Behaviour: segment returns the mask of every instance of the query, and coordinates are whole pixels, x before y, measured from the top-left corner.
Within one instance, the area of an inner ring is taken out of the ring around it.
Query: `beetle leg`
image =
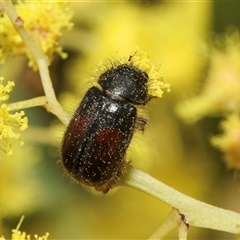
[[[147,123],[147,119],[143,117],[138,117],[136,121],[135,127],[137,129],[135,130],[142,131],[143,133],[144,129],[144,128]]]

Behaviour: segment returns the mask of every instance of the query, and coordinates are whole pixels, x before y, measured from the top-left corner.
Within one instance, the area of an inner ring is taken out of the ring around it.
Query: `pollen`
[[[226,164],[229,169],[235,169],[240,170],[240,118],[239,114],[235,113],[233,113],[228,116],[225,121],[222,122],[221,126],[223,130],[223,131],[222,135],[216,136],[211,139],[212,144],[216,147],[220,149],[224,154],[224,160]]]
[[[1,150],[9,155],[13,154],[12,153],[12,140],[15,139],[19,140],[22,146],[23,142],[20,138],[20,133],[18,132],[25,130],[28,126],[28,121],[27,117],[23,116],[26,114],[22,111],[13,113],[10,112],[11,108],[5,103],[0,103],[0,150]],[[3,82],[4,78],[0,77],[0,102],[2,102],[8,99],[9,97],[8,93],[12,91],[14,84],[13,82],[9,81],[4,87]]]
[[[66,58],[68,56],[63,51],[61,47],[58,42],[61,38],[63,29],[70,29],[73,25],[70,21],[72,15],[71,11],[67,7],[66,3],[54,1],[27,1],[26,2],[18,1],[15,7],[19,15],[24,23],[24,27],[25,27],[29,34],[34,40],[42,49],[47,56],[50,62],[52,61],[55,53],[58,53],[62,58]],[[29,66],[36,70],[37,66],[34,59],[26,47],[14,28],[7,16],[4,12],[1,17],[0,36],[4,36],[1,40],[0,58],[0,62],[4,62],[6,58],[9,54],[16,55],[23,55],[27,54],[29,61]]]
[[[164,92],[165,91],[170,92],[171,90],[171,85],[164,80],[163,73],[160,68],[161,68],[161,64],[155,65],[150,61],[150,60],[146,52],[137,48],[138,49],[131,54],[130,53],[130,57],[126,58],[126,57],[122,58],[118,55],[118,51],[108,59],[105,61],[99,63],[97,68],[93,72],[91,80],[93,85],[96,86],[96,81],[94,84],[94,80],[98,78],[101,74],[109,70],[110,69],[118,67],[120,65],[124,64],[131,65],[141,70],[147,74],[149,78],[147,84],[148,91],[148,95],[151,97],[157,97],[161,98]]]
[[[133,65],[143,71],[147,73],[149,77],[149,80],[147,84],[148,86],[148,92],[149,96],[154,97],[162,97],[163,92],[164,88],[167,92],[170,92],[170,84],[164,81],[163,74],[160,69],[160,64],[155,66],[150,60],[147,55],[143,50],[138,50],[129,58],[128,63]]]

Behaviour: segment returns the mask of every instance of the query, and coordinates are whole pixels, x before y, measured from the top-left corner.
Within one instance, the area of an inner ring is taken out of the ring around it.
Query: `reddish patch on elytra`
[[[120,130],[116,128],[114,129],[110,128],[106,128],[100,132],[96,137],[96,143],[100,144],[104,144],[104,145],[109,143],[110,142],[112,146],[116,145],[116,143],[120,143],[119,142],[122,138],[122,134]]]

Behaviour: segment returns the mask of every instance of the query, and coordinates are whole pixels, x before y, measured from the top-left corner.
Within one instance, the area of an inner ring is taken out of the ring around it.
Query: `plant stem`
[[[173,208],[170,212],[168,216],[164,222],[162,224],[148,239],[149,240],[163,239],[164,235],[165,236],[174,229],[178,227],[181,223],[181,219],[180,214],[178,210]]]
[[[134,187],[155,197],[177,209],[180,213],[185,215],[185,219],[190,226],[200,227],[213,229],[238,234],[240,233],[240,214],[235,212],[218,208],[194,199],[183,194],[164,184],[145,173],[132,167],[125,178],[122,182],[123,185]],[[37,62],[44,90],[46,97],[41,97],[16,103],[9,105],[15,110],[20,104],[22,108],[33,106],[39,106],[48,103],[48,110],[54,114],[66,125],[70,119],[59,103],[56,98],[48,68],[48,59],[42,51],[33,41],[24,27],[24,22],[17,14],[10,0],[0,0],[4,10],[7,14],[16,30],[29,50],[30,50]],[[187,233],[186,226],[182,225],[183,229],[181,231],[181,238],[186,239]]]
[[[49,73],[48,64],[48,60],[44,53],[42,51],[34,42],[24,27],[24,22],[21,17],[17,14],[11,1],[9,0],[0,0],[0,2],[2,5],[3,9],[6,13],[10,19],[13,25],[26,46],[30,51],[33,55],[37,63],[42,83],[47,100],[48,104],[49,104],[48,109],[48,110],[54,114],[66,125],[69,121],[69,117],[60,104],[57,100],[56,97],[52,84],[52,82]]]
[[[8,104],[8,105],[11,109],[12,110],[17,110],[27,108],[39,106],[43,106],[48,110],[47,98],[44,96],[40,96],[42,97],[38,97],[26,100],[13,103]]]
[[[124,179],[123,178],[122,184],[128,186],[136,188],[153,196],[170,205],[174,208],[178,209],[180,213],[185,215],[185,218],[189,226],[193,226],[218,230],[232,233],[239,234],[240,232],[240,214],[235,212],[219,208],[205,203],[194,199],[181,193],[174,189],[166,185],[152,177],[148,174],[136,169],[131,166],[130,170]]]

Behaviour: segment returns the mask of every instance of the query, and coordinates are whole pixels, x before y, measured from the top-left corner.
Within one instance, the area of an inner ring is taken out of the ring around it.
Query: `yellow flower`
[[[149,77],[148,86],[148,94],[153,97],[162,97],[163,91],[163,89],[166,89],[169,93],[170,89],[170,84],[165,82],[163,79],[163,75],[161,71],[160,70],[160,65],[155,66],[153,65],[145,52],[141,50],[137,50],[130,58],[128,61],[131,65],[132,64],[143,71],[147,73]]]
[[[12,231],[12,233],[11,240],[31,240],[31,236],[27,234],[25,233],[27,232],[23,232],[19,230],[21,224],[24,218],[24,216],[22,216],[18,225],[15,230],[14,228]],[[40,237],[36,234],[34,235],[34,239],[37,240],[47,240],[49,235],[48,231],[46,234],[41,237]],[[0,240],[5,240],[4,236],[2,236],[1,238],[0,236]]]
[[[31,236],[26,234],[26,232],[22,232],[18,230],[14,229],[13,231],[12,229],[12,236],[11,240],[31,240]],[[35,234],[34,237],[35,240],[47,240],[49,235],[49,233],[47,233],[41,237],[39,237],[39,236]]]
[[[18,225],[15,230],[14,228],[12,231],[12,233],[11,240],[31,240],[31,236],[27,234],[25,233],[27,232],[23,232],[19,230],[20,227],[24,218],[24,216],[22,216]],[[36,234],[34,235],[34,239],[37,240],[47,240],[49,236],[49,235],[48,231],[46,234],[41,237],[40,237]],[[2,237],[1,235],[0,240],[6,240],[3,235]]]
[[[224,38],[219,38],[218,41],[214,42],[214,45],[211,49],[211,53],[210,58],[211,62],[207,78],[203,89],[200,94],[185,102],[181,103],[178,109],[179,114],[187,121],[195,121],[207,115],[216,114],[221,114],[227,112],[234,112],[239,111],[240,107],[240,36],[239,32],[235,31],[229,34],[225,34]]]
[[[5,87],[2,83],[4,79],[5,78],[0,77],[0,101],[3,101],[8,100],[9,97],[8,92],[9,94],[12,90],[15,84],[13,83],[15,82],[8,82],[6,86]]]
[[[228,168],[232,169],[236,169],[240,170],[240,118],[239,114],[232,114],[227,117],[227,118],[221,125],[224,132],[222,135],[214,137],[211,140],[212,144],[221,150],[224,154],[224,159],[226,163]]]
[[[69,10],[66,3],[54,1],[31,1],[23,2],[19,1],[15,6],[17,12],[24,22],[24,26],[36,43],[40,45],[43,51],[47,56],[50,62],[51,62],[55,53],[60,54],[62,58],[65,58],[67,55],[63,52],[61,47],[58,42],[62,35],[62,29],[72,27],[72,23],[70,21],[72,14]],[[20,37],[15,30],[7,16],[4,13],[1,19],[0,31],[1,41],[0,58],[0,62],[4,61],[8,54],[18,55],[27,54],[29,58],[29,65],[35,69],[37,67],[32,56],[29,51],[25,46]]]
[[[22,145],[23,143],[20,139],[20,135],[19,131],[21,131],[25,130],[28,126],[28,120],[25,116],[24,118],[24,113],[23,111],[12,113],[10,113],[11,109],[7,104],[3,103],[0,107],[0,149],[9,155],[12,154],[12,146],[11,139],[18,139]],[[8,93],[12,91],[14,84],[13,82],[8,82],[5,86],[2,84],[3,80],[4,79],[0,77],[0,101],[4,101],[8,99],[9,97]]]
[[[92,79],[95,83],[96,85],[96,81],[101,74],[111,68],[117,66],[121,64],[125,64],[132,65],[145,72],[148,74],[149,79],[147,84],[148,88],[148,92],[149,96],[154,97],[162,97],[163,91],[165,88],[168,93],[170,90],[170,84],[164,81],[162,72],[160,70],[160,65],[156,66],[151,62],[147,55],[144,51],[137,48],[137,49],[134,53],[127,57],[122,58],[116,54],[112,56],[113,57],[109,59],[105,62],[100,62],[97,69],[96,68],[92,77]]]

